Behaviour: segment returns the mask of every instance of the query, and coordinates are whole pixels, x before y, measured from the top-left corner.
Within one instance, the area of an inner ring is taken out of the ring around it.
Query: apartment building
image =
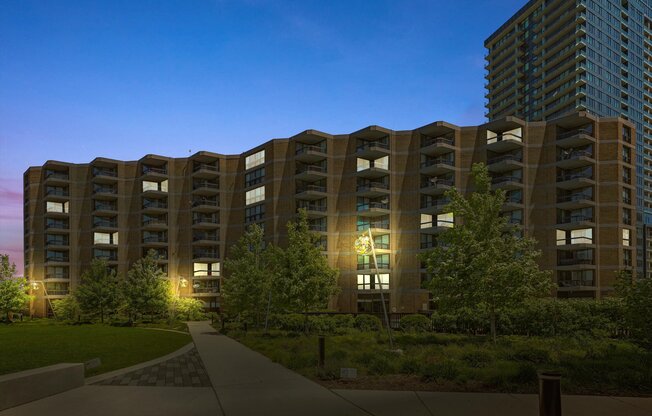
[[[637,268],[640,275],[651,276],[652,270],[652,169],[652,0],[530,0],[484,42],[487,50],[486,60],[487,118],[491,120],[513,115],[528,121],[551,120],[573,112],[584,111],[603,117],[621,117],[634,123],[637,133],[637,155],[635,163],[637,220],[639,231],[637,245],[639,252]]]
[[[201,299],[209,309],[219,309],[223,259],[250,223],[262,224],[267,241],[282,245],[287,242],[286,223],[294,218],[299,207],[307,210],[311,229],[322,236],[321,244],[330,264],[339,269],[341,293],[331,302],[334,309],[349,312],[381,312],[380,291],[384,292],[389,312],[413,312],[429,309],[429,293],[421,287],[428,275],[416,255],[437,245],[438,234],[460,221],[447,211],[445,191],[453,187],[469,193],[471,164],[481,162],[487,163],[495,187],[508,191],[504,211],[510,222],[522,225],[524,233],[537,239],[543,254],[540,267],[554,271],[559,297],[600,297],[611,290],[616,271],[633,267],[637,257],[632,245],[636,238],[634,194],[635,127],[623,118],[601,118],[582,112],[548,122],[528,122],[509,116],[480,126],[462,127],[439,121],[413,130],[395,131],[374,125],[346,135],[333,135],[309,129],[288,139],[275,139],[238,156],[204,152],[183,158],[148,155],[137,161],[122,161],[100,158],[83,165],[48,160],[42,167],[30,167],[25,174],[25,270],[36,296],[31,312],[47,316],[52,302],[70,293],[93,258],[102,258],[121,275],[125,275],[131,264],[152,248],[158,252],[160,265],[179,294]],[[354,253],[354,239],[370,228],[378,251],[378,278],[371,258]]]

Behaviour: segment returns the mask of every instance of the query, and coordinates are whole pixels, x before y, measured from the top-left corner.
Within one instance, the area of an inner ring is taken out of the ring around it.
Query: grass
[[[143,328],[119,327],[98,324],[80,325],[68,325],[46,320],[8,324],[0,324],[0,361],[0,375],[65,362],[85,362],[94,358],[101,358],[102,366],[86,371],[86,377],[130,366],[165,355],[178,349],[191,341],[190,336],[173,332],[151,330]]]
[[[501,337],[496,345],[485,337],[448,334],[395,334],[395,347],[401,349],[400,353],[389,351],[384,334],[349,330],[347,334],[326,336],[326,364],[324,369],[317,369],[317,336],[297,334],[278,330],[266,335],[258,331],[230,331],[228,335],[277,362],[307,377],[333,388],[451,391],[534,393],[538,391],[537,371],[554,369],[562,372],[562,391],[566,394],[582,394],[651,396],[652,392],[652,354],[626,341],[607,339],[546,338],[517,336]],[[357,367],[358,376],[357,380],[339,380],[341,367]]]

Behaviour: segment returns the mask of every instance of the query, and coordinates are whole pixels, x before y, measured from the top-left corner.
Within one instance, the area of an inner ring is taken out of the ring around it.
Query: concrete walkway
[[[220,335],[206,322],[190,322],[188,326],[198,351],[203,361],[218,399],[226,416],[281,415],[285,416],[302,415],[318,416],[371,415],[369,413],[329,390],[271,361],[262,355],[247,348],[226,336]]]
[[[0,416],[29,416],[33,415],[64,416],[106,416],[119,415],[160,416],[193,415],[204,416],[275,415],[291,416],[298,415],[323,416],[356,415],[391,416],[397,415],[414,416],[538,416],[538,396],[531,395],[389,391],[329,390],[271,361],[260,354],[225,336],[220,335],[206,322],[193,322],[188,324],[199,358],[210,380],[204,387],[180,387],[89,385],[1,412]],[[562,396],[563,416],[652,416],[652,399],[585,396]],[[134,367],[124,370],[122,377],[131,377]],[[159,359],[149,365],[163,366],[167,360]],[[117,376],[113,373],[106,376],[107,380]],[[96,377],[86,382],[99,382]],[[177,353],[172,359],[182,359]]]

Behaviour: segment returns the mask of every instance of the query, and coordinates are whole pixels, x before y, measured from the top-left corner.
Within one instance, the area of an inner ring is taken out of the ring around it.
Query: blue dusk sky
[[[22,275],[22,174],[30,165],[40,165],[51,159],[84,164],[99,156],[133,161],[149,153],[180,157],[202,150],[229,154],[240,153],[271,138],[288,137],[309,128],[336,134],[348,133],[373,124],[397,130],[412,129],[440,119],[460,125],[472,125],[484,122],[484,40],[524,4],[526,0],[467,0],[269,1],[265,0],[147,1],[143,0],[79,1],[0,1],[0,253],[8,253]]]

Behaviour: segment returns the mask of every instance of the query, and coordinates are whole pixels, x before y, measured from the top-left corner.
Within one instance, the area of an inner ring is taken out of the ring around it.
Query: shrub
[[[418,374],[421,370],[421,362],[413,357],[405,357],[400,363],[399,372],[403,374]]]
[[[400,322],[400,327],[402,331],[408,332],[412,332],[421,333],[430,331],[432,326],[431,321],[428,317],[420,314],[414,314],[403,317]]]
[[[62,320],[69,321],[73,321],[79,319],[80,310],[79,306],[74,296],[66,296],[65,298],[53,301],[52,304],[52,308],[57,319]]]
[[[386,355],[384,354],[375,354],[371,356],[367,366],[368,373],[371,375],[381,375],[390,374],[396,372],[395,365],[395,361]]]
[[[355,328],[361,331],[379,331],[382,327],[381,321],[378,317],[371,315],[362,314],[355,317]]]
[[[275,319],[279,328],[283,330],[290,331],[299,332],[304,330],[305,320],[304,315],[300,314],[285,314],[283,315],[277,315]]]
[[[324,334],[333,333],[336,327],[335,322],[330,316],[326,315],[318,315],[314,316],[308,316],[308,325],[309,331]]]
[[[342,330],[347,329],[351,329],[355,327],[355,320],[353,316],[348,314],[337,314],[332,317],[336,329]]]
[[[523,361],[527,361],[531,363],[541,364],[546,363],[550,361],[550,352],[542,348],[532,346],[516,347],[511,355],[513,359]]]
[[[530,385],[536,383],[538,379],[538,375],[537,368],[531,363],[520,363],[517,370],[513,375],[509,377],[509,381],[521,385]]]
[[[493,358],[491,354],[485,351],[477,349],[473,349],[475,350],[468,351],[463,354],[461,358],[472,368],[481,368],[492,362]]]
[[[452,360],[446,360],[441,362],[426,364],[421,370],[421,377],[423,381],[428,382],[443,380],[454,381],[459,374],[458,364]]]
[[[204,312],[204,303],[197,299],[185,297],[178,297],[172,301],[172,306],[174,313],[174,319],[186,321],[196,321],[204,319],[206,316]]]

